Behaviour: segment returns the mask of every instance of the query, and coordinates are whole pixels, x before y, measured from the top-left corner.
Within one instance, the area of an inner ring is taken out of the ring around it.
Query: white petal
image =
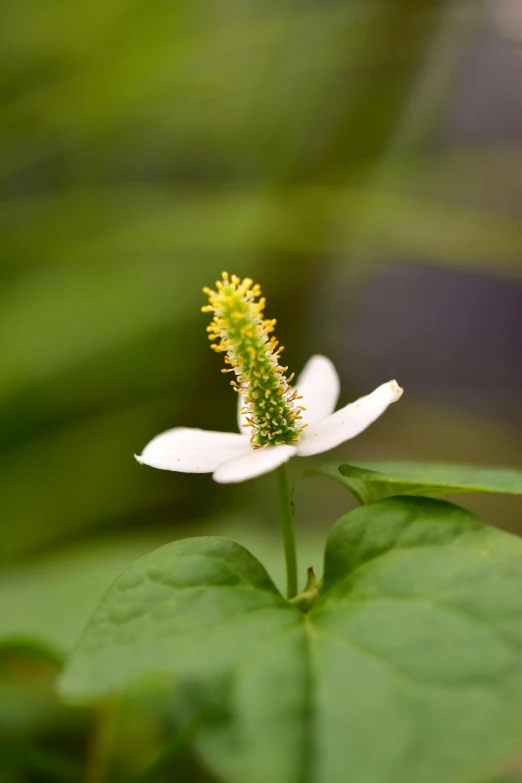
[[[403,389],[399,387],[396,381],[391,381],[380,386],[372,393],[353,402],[317,423],[305,429],[298,446],[298,455],[303,456],[308,456],[327,451],[358,435],[383,414],[389,405],[402,397]]]
[[[155,437],[145,448],[141,456],[135,456],[139,462],[159,469],[191,473],[201,473],[212,472],[223,462],[237,456],[251,451],[251,447],[247,438],[235,433],[226,433],[187,428],[174,428]]]
[[[340,381],[334,365],[327,357],[316,355],[310,358],[295,384],[303,398],[298,403],[307,409],[303,413],[303,423],[312,424],[323,419],[334,411],[337,403],[340,391]]]
[[[214,480],[219,483],[239,483],[267,473],[278,467],[295,455],[297,450],[295,446],[284,445],[268,446],[255,450],[249,447],[249,453],[231,459],[221,464],[213,474]]]

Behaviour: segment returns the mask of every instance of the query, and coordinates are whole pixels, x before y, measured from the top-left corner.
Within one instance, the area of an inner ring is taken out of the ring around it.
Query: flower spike
[[[263,318],[266,300],[261,295],[261,288],[249,278],[242,279],[224,272],[221,280],[216,281],[216,291],[207,287],[203,289],[210,302],[201,309],[205,312],[214,312],[214,318],[207,328],[214,352],[225,353],[225,372],[234,372],[237,379],[230,382],[234,389],[243,396],[245,422],[243,426],[252,428],[251,444],[254,448],[297,443],[304,426],[302,419],[303,407],[296,404],[301,398],[298,391],[289,386],[294,374],[286,378],[288,367],[279,365],[279,359],[283,349],[274,336],[270,336],[277,320]]]

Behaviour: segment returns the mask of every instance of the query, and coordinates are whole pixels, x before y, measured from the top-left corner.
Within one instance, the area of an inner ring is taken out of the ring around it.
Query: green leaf
[[[202,537],[173,542],[140,559],[113,583],[72,658],[61,681],[61,691],[69,697],[92,700],[117,690],[145,673],[154,672],[175,674],[179,678],[211,678],[230,671],[242,660],[255,652],[260,635],[277,633],[281,626],[299,626],[299,611],[291,611],[264,569],[246,549],[224,538]]]
[[[311,473],[331,477],[349,489],[359,502],[368,503],[388,497],[399,495],[409,495],[433,497],[459,493],[500,493],[522,495],[522,470],[504,468],[438,463],[396,462],[367,462],[359,466],[344,464],[340,466],[329,465],[315,469]]]
[[[350,768],[360,770],[357,781],[482,781],[490,767],[516,749],[522,739],[522,541],[484,525],[476,516],[448,503],[420,498],[393,498],[356,510],[339,521],[328,538],[325,562],[325,592],[312,613],[318,641],[323,636],[322,673],[317,686],[324,704],[347,702],[345,721],[329,723],[327,743],[332,752],[336,743],[351,741]]]
[[[384,500],[352,512],[335,524],[326,546],[324,585],[309,613],[304,615],[282,598],[259,563],[245,549],[224,538],[200,538],[170,544],[141,559],[114,583],[87,629],[59,682],[60,693],[68,700],[85,703],[100,700],[138,678],[164,673],[186,689],[194,715],[203,708],[205,720],[195,745],[208,764],[228,782],[339,783],[348,771],[356,783],[441,783],[470,783],[492,776],[522,742],[522,541],[483,524],[472,514],[443,501],[404,497]]]
[[[110,585],[128,564],[166,542],[170,538],[167,528],[150,528],[146,534],[127,533],[111,537],[104,536],[97,540],[79,541],[53,552],[46,552],[0,572],[0,660],[3,648],[12,649],[14,645],[20,648],[42,649],[61,658],[70,653],[83,629]],[[245,544],[260,557],[277,585],[285,585],[284,559],[282,555],[278,530],[259,530],[251,518],[235,519],[229,513],[225,524],[229,532],[240,535]],[[221,535],[226,521],[217,517],[207,520],[193,521],[176,529],[176,536],[186,537],[193,533],[200,535]],[[318,535],[305,534],[301,538],[299,547],[304,561],[318,568],[321,562],[323,543]],[[33,598],[36,594],[40,598],[37,604]]]

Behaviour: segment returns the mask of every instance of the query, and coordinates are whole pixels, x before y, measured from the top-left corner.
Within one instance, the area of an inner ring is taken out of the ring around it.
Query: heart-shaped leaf
[[[522,541],[487,526],[470,513],[443,501],[403,497],[384,500],[358,509],[341,519],[330,534],[326,548],[324,586],[309,613],[304,615],[280,596],[260,564],[243,548],[225,539],[207,538],[176,542],[145,556],[115,582],[93,618],[61,678],[60,691],[69,700],[91,702],[103,698],[141,676],[164,672],[189,688],[193,710],[205,710],[205,722],[195,745],[210,765],[229,783],[266,783],[337,783],[349,777],[358,783],[474,783],[491,777],[522,743]]]
[[[522,494],[522,470],[516,469],[440,463],[390,462],[366,463],[356,466],[346,464],[338,465],[327,465],[313,470],[312,473],[331,477],[349,489],[360,503],[368,503],[388,497],[400,495],[411,495],[429,497],[437,497],[459,493],[487,493]]]

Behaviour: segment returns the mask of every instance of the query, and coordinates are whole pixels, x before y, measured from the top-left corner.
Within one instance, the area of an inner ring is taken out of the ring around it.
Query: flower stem
[[[113,744],[115,725],[115,706],[113,702],[107,702],[99,706],[94,716],[94,723],[88,757],[85,766],[85,774],[84,783],[104,783],[107,779],[109,762]]]
[[[296,596],[298,591],[297,578],[297,564],[296,545],[294,521],[289,482],[286,465],[282,464],[276,471],[282,537],[286,564],[287,580],[287,596],[289,600]]]

